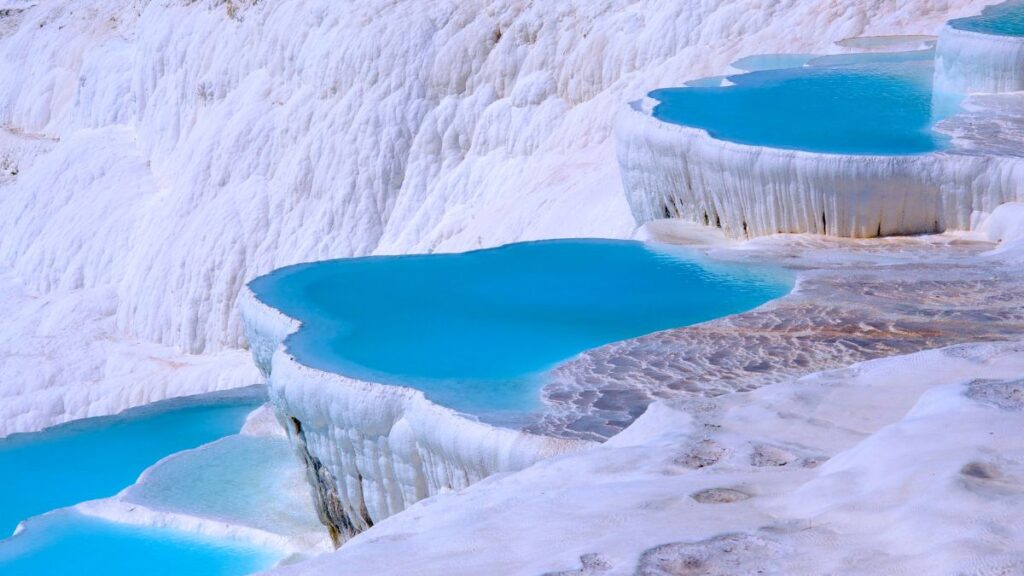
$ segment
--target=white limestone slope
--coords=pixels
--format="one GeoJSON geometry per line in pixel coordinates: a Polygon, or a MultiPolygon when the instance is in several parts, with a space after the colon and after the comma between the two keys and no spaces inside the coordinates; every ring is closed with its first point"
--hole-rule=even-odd
{"type": "Polygon", "coordinates": [[[427,497],[464,488],[492,474],[521,470],[545,458],[586,448],[591,443],[528,434],[517,430],[494,427],[430,402],[420,390],[359,380],[301,365],[282,343],[300,324],[259,301],[247,287],[239,300],[255,362],[267,376],[270,398],[277,416],[306,460],[307,474],[318,499],[322,519],[331,529],[339,542],[427,497]]]}
{"type": "Polygon", "coordinates": [[[50,292],[46,294],[32,294],[10,271],[0,271],[0,315],[3,319],[3,328],[0,332],[0,437],[17,432],[32,431],[75,419],[107,415],[167,398],[246,386],[259,382],[262,378],[245,351],[230,350],[204,355],[185,355],[173,347],[122,337],[115,328],[116,292],[110,287],[50,292]]]}
{"type": "Polygon", "coordinates": [[[1016,114],[1004,114],[999,105],[979,97],[966,103],[969,112],[941,122],[937,128],[954,136],[950,150],[917,155],[885,156],[831,154],[746,145],[715,139],[704,130],[663,122],[650,115],[653,103],[649,98],[621,110],[617,123],[618,156],[626,195],[638,223],[669,217],[721,227],[728,236],[742,238],[774,234],[807,232],[847,237],[867,237],[974,229],[981,216],[1005,202],[1024,200],[1024,148],[1004,145],[1002,133],[1021,133],[1024,125],[1024,95],[1014,95],[1011,101],[1016,114]]]}
{"type": "Polygon", "coordinates": [[[1024,253],[1024,203],[1008,203],[1000,206],[984,221],[980,231],[986,236],[988,240],[1000,243],[998,252],[1024,253]]]}

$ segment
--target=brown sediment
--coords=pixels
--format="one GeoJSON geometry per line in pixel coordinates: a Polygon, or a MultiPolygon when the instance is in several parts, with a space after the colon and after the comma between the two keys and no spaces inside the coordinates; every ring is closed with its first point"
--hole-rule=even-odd
{"type": "MultiPolygon", "coordinates": [[[[289,417],[293,446],[305,465],[307,480],[312,490],[314,507],[322,524],[327,528],[328,534],[335,548],[373,525],[362,500],[358,514],[350,510],[338,493],[338,484],[331,472],[322,462],[309,451],[301,421],[294,417],[289,417]]],[[[361,485],[362,478],[358,479],[361,485]]]]}

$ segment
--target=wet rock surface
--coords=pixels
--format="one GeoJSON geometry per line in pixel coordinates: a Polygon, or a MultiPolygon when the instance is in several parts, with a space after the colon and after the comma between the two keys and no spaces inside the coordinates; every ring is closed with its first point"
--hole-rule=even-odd
{"type": "Polygon", "coordinates": [[[750,261],[771,261],[793,269],[799,274],[798,287],[789,295],[749,312],[685,328],[668,330],[594,349],[556,368],[542,393],[551,408],[528,432],[604,441],[629,425],[655,400],[691,396],[712,397],[751,390],[811,373],[873,359],[962,343],[1005,340],[1024,331],[1024,270],[1013,263],[979,255],[993,247],[990,243],[951,241],[946,236],[915,239],[860,241],[819,239],[785,243],[769,241],[742,253],[750,261]]]}
{"type": "Polygon", "coordinates": [[[726,453],[726,448],[714,440],[706,439],[696,443],[684,452],[684,454],[674,460],[675,463],[681,466],[692,469],[698,469],[713,465],[722,459],[726,453]]]}
{"type": "Polygon", "coordinates": [[[366,511],[365,506],[361,506],[357,514],[352,512],[340,496],[337,489],[338,484],[330,470],[315,456],[308,450],[305,434],[300,421],[290,416],[291,430],[295,448],[305,466],[306,474],[314,500],[314,507],[321,522],[326,528],[334,546],[338,547],[347,540],[372,526],[372,521],[366,511]]]}
{"type": "Polygon", "coordinates": [[[791,452],[783,448],[776,446],[763,444],[755,446],[751,456],[751,465],[757,467],[774,467],[785,466],[797,460],[797,456],[791,452]]]}

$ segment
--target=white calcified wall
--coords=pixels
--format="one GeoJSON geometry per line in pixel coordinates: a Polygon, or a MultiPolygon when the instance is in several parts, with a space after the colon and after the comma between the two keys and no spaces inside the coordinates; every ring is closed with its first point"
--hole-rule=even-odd
{"type": "Polygon", "coordinates": [[[902,156],[841,155],[751,146],[714,139],[706,131],[664,122],[650,116],[650,100],[624,108],[617,124],[618,154],[627,199],[639,224],[668,216],[721,227],[728,236],[742,238],[782,233],[814,233],[848,237],[867,237],[974,229],[980,218],[1005,202],[1024,200],[1024,153],[1015,134],[1024,133],[1024,95],[999,98],[975,98],[967,102],[968,112],[938,125],[954,137],[950,151],[902,156]]]}
{"type": "Polygon", "coordinates": [[[337,543],[429,496],[464,488],[492,474],[521,470],[547,457],[582,450],[589,442],[532,435],[510,429],[498,428],[470,419],[431,402],[418,390],[363,381],[307,367],[296,361],[282,345],[286,336],[298,328],[300,324],[261,302],[246,287],[239,300],[254,361],[266,375],[275,412],[305,461],[321,518],[330,528],[337,543]]]}
{"type": "Polygon", "coordinates": [[[940,32],[936,50],[935,87],[937,91],[956,94],[963,93],[998,93],[1024,90],[1024,37],[992,35],[963,30],[947,25],[940,32]]]}
{"type": "Polygon", "coordinates": [[[723,69],[732,58],[756,52],[827,50],[835,40],[861,34],[934,33],[946,18],[976,13],[985,2],[856,0],[763,2],[757,1],[582,0],[549,2],[518,0],[418,0],[245,2],[108,0],[43,0],[33,8],[2,18],[0,45],[0,124],[10,130],[59,138],[50,161],[22,174],[0,194],[0,258],[35,290],[82,289],[103,285],[115,288],[118,332],[198,352],[242,345],[242,332],[233,304],[243,281],[273,267],[302,260],[358,254],[468,248],[515,240],[565,235],[626,236],[633,225],[622,195],[609,134],[617,106],[651,89],[723,69]]]}

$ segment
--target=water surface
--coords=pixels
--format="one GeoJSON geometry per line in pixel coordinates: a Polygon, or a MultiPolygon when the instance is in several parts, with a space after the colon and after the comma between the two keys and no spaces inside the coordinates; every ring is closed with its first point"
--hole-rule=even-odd
{"type": "Polygon", "coordinates": [[[660,102],[653,109],[653,116],[664,121],[704,129],[714,138],[751,145],[842,154],[905,155],[931,152],[947,146],[947,139],[931,129],[940,116],[932,107],[932,60],[928,51],[897,54],[838,56],[823,60],[824,64],[749,73],[728,77],[733,86],[668,88],[654,91],[649,95],[660,102]]]}
{"type": "Polygon", "coordinates": [[[125,412],[118,416],[86,419],[55,427],[37,433],[13,435],[0,441],[0,476],[3,480],[0,496],[0,537],[11,534],[19,522],[33,516],[88,500],[111,496],[133,483],[145,469],[168,455],[238,432],[249,412],[265,401],[265,391],[261,386],[231,392],[172,400],[125,412]]]}
{"type": "Polygon", "coordinates": [[[417,387],[436,402],[493,420],[497,413],[534,410],[539,406],[540,377],[544,371],[588,348],[664,329],[688,325],[748,310],[789,291],[792,279],[780,272],[711,263],[690,252],[677,256],[655,251],[638,242],[595,240],[568,240],[523,243],[469,253],[344,259],[287,267],[255,280],[249,285],[259,299],[305,324],[285,341],[289,351],[303,364],[367,380],[417,387]]]}
{"type": "Polygon", "coordinates": [[[731,66],[739,70],[751,72],[790,68],[798,68],[806,64],[816,56],[812,54],[794,54],[784,53],[782,54],[757,54],[741,58],[733,62],[731,66]]]}
{"type": "Polygon", "coordinates": [[[71,511],[60,511],[29,521],[26,529],[14,537],[0,541],[0,574],[7,576],[70,576],[75,575],[118,576],[241,576],[269,568],[274,564],[280,553],[163,529],[145,528],[112,523],[87,517],[71,511]]]}
{"type": "Polygon", "coordinates": [[[949,21],[952,27],[962,30],[986,34],[1009,36],[1024,36],[1024,0],[1013,0],[985,8],[980,15],[949,21]]]}

